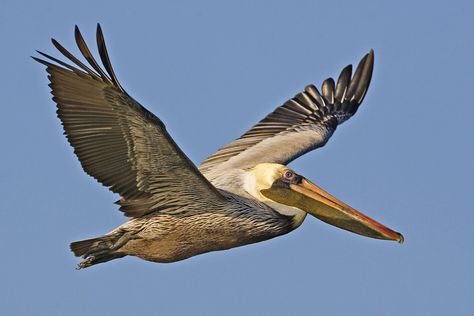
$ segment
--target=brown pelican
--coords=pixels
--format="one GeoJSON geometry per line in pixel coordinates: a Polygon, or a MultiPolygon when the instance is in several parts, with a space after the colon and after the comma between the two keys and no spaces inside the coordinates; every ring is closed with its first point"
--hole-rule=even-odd
{"type": "Polygon", "coordinates": [[[84,257],[79,269],[129,255],[156,262],[174,262],[207,252],[227,249],[265,240],[288,233],[301,225],[308,213],[327,223],[364,236],[403,242],[403,236],[366,216],[332,196],[285,165],[300,156],[325,144],[339,125],[351,117],[356,112],[366,93],[372,76],[374,57],[372,50],[361,60],[353,76],[351,64],[343,69],[336,84],[332,78],[323,81],[321,92],[312,84],[276,109],[239,138],[218,150],[198,167],[185,155],[169,135],[162,121],[127,94],[117,79],[110,62],[101,29],[99,24],[97,30],[97,46],[104,70],[94,58],[76,25],[75,37],[79,50],[90,65],[82,62],[52,38],[52,43],[72,64],[67,63],[38,51],[45,59],[33,58],[46,66],[54,101],[67,138],[86,173],[120,196],[120,210],[130,219],[122,225],[101,237],[74,242],[69,246],[75,255],[84,257]]]}

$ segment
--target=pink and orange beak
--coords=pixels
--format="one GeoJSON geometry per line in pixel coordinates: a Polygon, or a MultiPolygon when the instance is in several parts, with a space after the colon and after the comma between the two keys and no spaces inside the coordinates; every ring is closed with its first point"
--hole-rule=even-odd
{"type": "Polygon", "coordinates": [[[303,177],[299,184],[289,184],[289,188],[293,193],[283,191],[277,187],[267,190],[264,195],[279,203],[291,206],[296,207],[306,212],[327,223],[363,236],[380,239],[393,240],[403,244],[404,239],[403,235],[394,231],[365,215],[334,197],[313,183],[303,177]]]}

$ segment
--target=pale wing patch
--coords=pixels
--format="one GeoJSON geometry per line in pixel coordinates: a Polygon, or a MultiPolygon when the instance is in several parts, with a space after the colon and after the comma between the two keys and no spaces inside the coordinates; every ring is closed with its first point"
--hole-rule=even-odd
{"type": "Polygon", "coordinates": [[[256,145],[251,147],[235,156],[231,157],[230,159],[205,173],[206,177],[211,180],[228,170],[237,168],[246,169],[251,168],[260,163],[271,162],[283,164],[292,157],[302,155],[312,149],[312,145],[324,143],[324,141],[330,137],[331,131],[322,127],[312,130],[308,130],[304,131],[283,133],[270,138],[265,139],[256,145]]]}

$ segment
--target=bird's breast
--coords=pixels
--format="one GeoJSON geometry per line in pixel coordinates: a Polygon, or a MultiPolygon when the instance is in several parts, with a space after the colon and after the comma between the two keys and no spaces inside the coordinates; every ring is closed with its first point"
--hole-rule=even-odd
{"type": "Polygon", "coordinates": [[[160,215],[135,220],[140,222],[140,231],[136,233],[135,237],[122,247],[121,251],[150,261],[161,262],[173,262],[185,259],[200,254],[212,251],[224,250],[265,240],[284,234],[292,230],[291,220],[273,218],[269,219],[255,215],[236,212],[234,213],[203,213],[191,216],[160,215]]]}

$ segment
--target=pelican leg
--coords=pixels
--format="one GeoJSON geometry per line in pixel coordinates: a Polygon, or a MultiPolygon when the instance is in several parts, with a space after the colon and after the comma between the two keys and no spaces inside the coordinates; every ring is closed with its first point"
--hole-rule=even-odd
{"type": "Polygon", "coordinates": [[[96,264],[105,262],[126,256],[126,254],[120,253],[109,253],[111,252],[107,253],[91,255],[78,264],[79,265],[75,268],[78,270],[86,268],[96,264]]]}
{"type": "Polygon", "coordinates": [[[123,246],[129,241],[135,239],[140,239],[136,235],[130,232],[125,232],[124,234],[120,236],[116,242],[109,248],[112,250],[117,250],[123,246]]]}
{"type": "Polygon", "coordinates": [[[123,230],[121,235],[119,231],[115,236],[106,236],[97,238],[92,240],[86,241],[88,249],[88,251],[81,256],[85,259],[78,265],[77,269],[81,269],[89,267],[96,264],[106,262],[114,259],[119,258],[126,256],[126,254],[119,251],[117,251],[129,241],[133,239],[137,239],[136,235],[130,232],[123,232],[123,230]]]}

